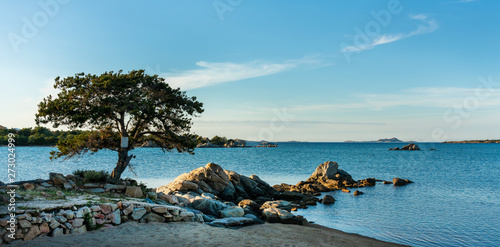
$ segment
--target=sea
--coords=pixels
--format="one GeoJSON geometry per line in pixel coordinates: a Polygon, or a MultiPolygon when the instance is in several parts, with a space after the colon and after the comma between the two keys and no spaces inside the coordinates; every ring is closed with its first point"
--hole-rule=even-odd
{"type": "MultiPolygon", "coordinates": [[[[357,196],[339,191],[322,193],[332,195],[337,201],[331,205],[317,205],[294,212],[317,224],[386,241],[415,246],[500,246],[500,144],[463,144],[417,143],[422,151],[388,151],[395,146],[401,147],[406,143],[342,143],[284,142],[273,148],[208,148],[195,150],[195,155],[173,152],[164,152],[158,148],[138,148],[132,151],[137,157],[131,161],[132,167],[125,172],[122,177],[129,177],[145,183],[150,187],[157,187],[171,182],[178,176],[211,162],[218,164],[224,168],[248,176],[255,174],[271,185],[283,183],[294,184],[307,179],[319,165],[327,161],[335,161],[356,180],[371,178],[391,180],[396,177],[409,179],[415,183],[400,187],[379,183],[373,187],[359,188],[365,194],[357,196]]],[[[50,153],[55,147],[16,147],[16,181],[36,179],[48,179],[48,172],[69,174],[78,169],[87,169],[112,171],[118,157],[113,151],[101,151],[92,155],[88,154],[78,158],[50,160],[50,153]]],[[[0,180],[5,182],[8,178],[8,147],[0,147],[0,180]]]]}

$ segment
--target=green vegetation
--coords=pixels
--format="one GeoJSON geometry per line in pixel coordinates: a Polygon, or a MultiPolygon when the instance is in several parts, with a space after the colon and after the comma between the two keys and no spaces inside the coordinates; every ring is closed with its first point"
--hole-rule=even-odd
{"type": "Polygon", "coordinates": [[[47,128],[43,127],[37,127],[33,128],[24,128],[20,130],[12,129],[0,129],[0,145],[8,145],[8,133],[16,133],[15,144],[17,146],[54,146],[61,140],[70,139],[77,135],[79,135],[84,132],[79,130],[65,131],[52,131],[47,128]]]}
{"type": "Polygon", "coordinates": [[[65,138],[57,142],[58,151],[51,152],[51,158],[63,157],[68,158],[90,152],[94,153],[102,149],[107,149],[118,152],[119,157],[116,166],[110,176],[112,180],[117,181],[135,156],[129,155],[129,151],[146,142],[150,142],[166,151],[175,149],[179,152],[187,152],[193,155],[196,144],[190,131],[192,122],[190,118],[203,112],[203,104],[179,89],[172,88],[161,78],[156,75],[152,76],[145,74],[143,70],[136,70],[127,74],[110,72],[98,75],[80,73],[72,77],[62,78],[56,77],[54,88],[61,90],[57,97],[48,96],[39,103],[35,121],[39,124],[52,124],[54,128],[63,125],[72,130],[84,128],[91,129],[69,138],[65,138]]]}
{"type": "Polygon", "coordinates": [[[489,139],[485,140],[472,140],[456,141],[448,141],[442,143],[500,143],[500,139],[494,139],[490,140],[489,139]]]}
{"type": "Polygon", "coordinates": [[[77,170],[73,172],[73,175],[78,176],[84,178],[84,181],[89,183],[96,182],[106,182],[109,177],[109,173],[103,170],[99,171],[89,170],[77,170]]]}

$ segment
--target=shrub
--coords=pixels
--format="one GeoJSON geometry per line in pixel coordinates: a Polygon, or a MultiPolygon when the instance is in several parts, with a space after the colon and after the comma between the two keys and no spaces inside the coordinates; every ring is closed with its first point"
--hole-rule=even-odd
{"type": "Polygon", "coordinates": [[[106,182],[109,176],[109,173],[103,170],[99,171],[89,170],[77,170],[73,172],[73,175],[77,176],[82,177],[84,178],[85,182],[106,182]]]}

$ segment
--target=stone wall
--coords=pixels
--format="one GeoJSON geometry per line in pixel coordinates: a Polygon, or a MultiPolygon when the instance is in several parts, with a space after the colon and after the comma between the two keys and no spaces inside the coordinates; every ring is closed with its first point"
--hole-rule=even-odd
{"type": "Polygon", "coordinates": [[[128,221],[137,221],[141,223],[158,222],[203,222],[203,218],[202,214],[189,211],[187,209],[175,206],[154,204],[139,202],[125,202],[119,201],[116,203],[102,203],[94,205],[66,208],[62,207],[48,210],[27,210],[11,219],[10,214],[5,214],[0,221],[0,244],[5,243],[9,243],[15,240],[30,240],[42,235],[55,236],[66,234],[77,234],[105,227],[112,227],[128,221]]]}

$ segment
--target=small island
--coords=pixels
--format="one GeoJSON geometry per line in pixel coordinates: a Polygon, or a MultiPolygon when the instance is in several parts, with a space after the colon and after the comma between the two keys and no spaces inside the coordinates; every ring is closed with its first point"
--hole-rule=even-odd
{"type": "Polygon", "coordinates": [[[375,140],[369,141],[353,141],[349,140],[344,142],[361,143],[400,143],[405,142],[395,137],[392,138],[384,138],[374,141],[375,140]]]}

